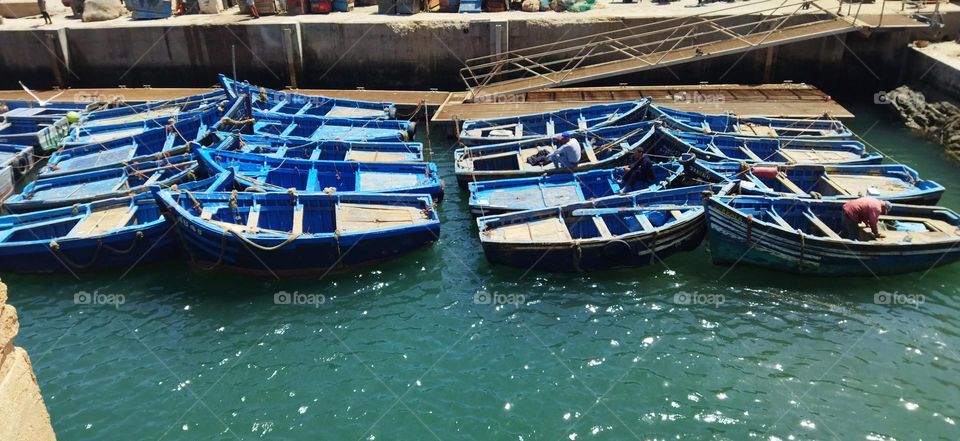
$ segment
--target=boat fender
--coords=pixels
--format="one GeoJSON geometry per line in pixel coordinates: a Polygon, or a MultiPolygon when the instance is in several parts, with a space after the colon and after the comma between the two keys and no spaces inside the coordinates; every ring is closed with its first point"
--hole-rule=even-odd
{"type": "Polygon", "coordinates": [[[409,142],[409,133],[406,131],[400,131],[399,134],[401,138],[401,141],[405,142],[409,142]]]}
{"type": "Polygon", "coordinates": [[[78,214],[79,212],[79,204],[73,204],[72,207],[72,214],[78,214]]]}
{"type": "Polygon", "coordinates": [[[696,160],[696,156],[692,153],[688,152],[685,152],[680,155],[679,162],[686,167],[691,166],[696,160]]]}
{"type": "Polygon", "coordinates": [[[752,173],[757,177],[763,179],[776,179],[780,171],[774,166],[755,166],[751,168],[752,173]]]}
{"type": "Polygon", "coordinates": [[[384,110],[387,110],[389,118],[391,119],[395,119],[396,115],[396,108],[395,106],[392,106],[388,107],[384,110]]]}
{"type": "Polygon", "coordinates": [[[614,256],[624,252],[628,255],[632,253],[632,248],[629,243],[619,239],[613,239],[603,246],[603,250],[604,254],[610,256],[614,256]]]}
{"type": "Polygon", "coordinates": [[[821,193],[815,191],[811,191],[810,194],[813,199],[820,200],[823,198],[821,193]]]}
{"type": "Polygon", "coordinates": [[[59,244],[54,240],[49,243],[49,247],[53,250],[59,250],[59,244]]]}
{"type": "Polygon", "coordinates": [[[416,132],[417,122],[413,121],[412,120],[409,124],[408,133],[411,140],[414,136],[416,132]]]}

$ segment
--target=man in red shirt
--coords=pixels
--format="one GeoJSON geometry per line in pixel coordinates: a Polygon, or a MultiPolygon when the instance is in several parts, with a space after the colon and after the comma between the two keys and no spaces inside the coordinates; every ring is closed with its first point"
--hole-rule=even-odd
{"type": "Polygon", "coordinates": [[[842,225],[846,232],[848,239],[859,240],[860,224],[862,222],[869,226],[875,238],[878,239],[885,237],[878,232],[878,222],[880,216],[888,214],[892,206],[889,201],[883,201],[870,197],[862,197],[846,203],[843,207],[842,225]]]}

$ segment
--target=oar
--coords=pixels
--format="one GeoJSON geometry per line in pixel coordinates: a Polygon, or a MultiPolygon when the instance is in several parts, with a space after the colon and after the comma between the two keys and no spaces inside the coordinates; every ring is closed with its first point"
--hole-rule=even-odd
{"type": "Polygon", "coordinates": [[[602,145],[598,148],[593,150],[595,154],[605,151],[605,150],[617,145],[635,135],[643,131],[645,128],[638,128],[615,140],[611,142],[602,145]]]}

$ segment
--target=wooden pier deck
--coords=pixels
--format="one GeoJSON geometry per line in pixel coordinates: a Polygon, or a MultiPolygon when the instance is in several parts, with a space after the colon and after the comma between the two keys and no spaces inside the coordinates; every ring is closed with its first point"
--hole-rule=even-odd
{"type": "Polygon", "coordinates": [[[784,83],[759,85],[691,85],[669,86],[627,86],[548,89],[518,94],[515,102],[489,103],[464,103],[467,92],[453,92],[432,117],[433,122],[450,122],[457,120],[496,118],[521,115],[612,102],[652,97],[655,103],[680,110],[707,113],[731,112],[743,116],[776,116],[800,118],[818,117],[828,114],[836,118],[853,118],[853,114],[814,86],[803,84],[784,83]]]}
{"type": "MultiPolygon", "coordinates": [[[[426,91],[303,89],[296,92],[307,94],[361,100],[394,102],[408,113],[422,101],[431,109],[431,121],[440,123],[461,120],[506,117],[604,103],[652,97],[656,103],[681,110],[708,113],[730,112],[745,116],[817,117],[827,113],[836,118],[850,118],[854,115],[814,86],[803,84],[784,83],[759,85],[705,85],[588,87],[548,89],[517,94],[517,102],[489,103],[463,103],[467,92],[426,91]]],[[[67,89],[55,101],[76,102],[88,102],[118,98],[131,101],[140,101],[174,99],[214,90],[207,88],[103,88],[99,89],[67,89]]],[[[33,99],[22,90],[0,91],[0,100],[28,100],[33,99]]],[[[36,94],[45,100],[61,91],[40,91],[36,94]]]]}

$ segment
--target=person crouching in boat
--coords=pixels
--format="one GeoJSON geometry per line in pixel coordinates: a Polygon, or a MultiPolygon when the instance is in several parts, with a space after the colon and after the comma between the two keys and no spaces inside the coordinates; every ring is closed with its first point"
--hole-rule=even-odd
{"type": "Polygon", "coordinates": [[[622,167],[624,174],[620,181],[620,189],[619,193],[622,194],[634,190],[634,183],[639,182],[641,188],[647,187],[655,183],[656,179],[654,172],[652,160],[644,152],[642,148],[637,148],[634,152],[632,161],[629,165],[622,167]]]}
{"type": "Polygon", "coordinates": [[[879,216],[888,214],[892,207],[890,201],[883,201],[870,197],[862,197],[855,200],[845,203],[843,207],[842,224],[848,239],[859,240],[860,232],[860,223],[863,222],[870,228],[875,239],[881,239],[886,237],[878,232],[878,226],[879,216]]]}
{"type": "Polygon", "coordinates": [[[555,136],[555,139],[560,146],[546,157],[554,164],[557,169],[562,169],[573,170],[579,162],[581,157],[581,147],[579,141],[571,137],[570,132],[564,132],[555,136]]]}

